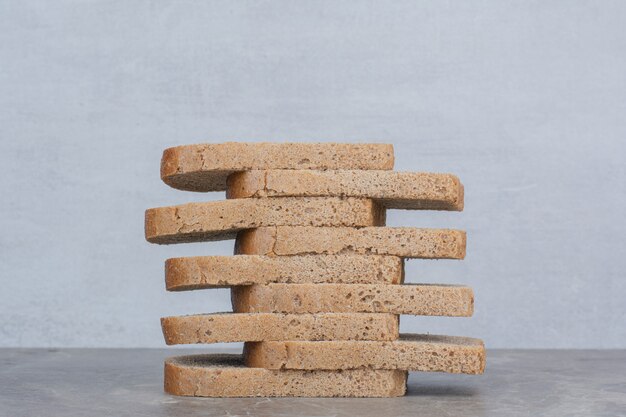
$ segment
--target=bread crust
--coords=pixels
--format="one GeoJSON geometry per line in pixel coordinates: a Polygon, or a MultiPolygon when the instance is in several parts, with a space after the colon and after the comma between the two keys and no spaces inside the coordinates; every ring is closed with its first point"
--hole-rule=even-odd
{"type": "Polygon", "coordinates": [[[322,197],[301,198],[297,197],[278,197],[260,200],[250,199],[227,200],[202,203],[191,203],[182,205],[147,209],[145,215],[145,238],[152,243],[164,244],[233,239],[239,231],[258,227],[284,225],[343,226],[357,227],[385,225],[385,211],[381,206],[369,199],[322,197]]]}
{"type": "Polygon", "coordinates": [[[185,145],[166,149],[163,153],[161,164],[161,179],[172,188],[189,191],[226,191],[227,177],[232,173],[256,169],[333,169],[392,170],[394,162],[393,146],[388,144],[295,143],[249,143],[227,142],[228,143],[185,145]]]}
{"type": "Polygon", "coordinates": [[[474,297],[472,289],[463,285],[404,284],[404,258],[439,259],[465,259],[467,235],[462,230],[385,227],[387,208],[396,209],[462,211],[464,207],[464,187],[456,175],[413,172],[393,172],[393,145],[382,144],[294,143],[232,143],[187,145],[165,149],[161,162],[161,179],[173,188],[195,192],[226,191],[226,200],[155,208],[145,211],[145,237],[151,243],[164,244],[235,239],[235,256],[203,256],[168,259],[165,264],[166,288],[171,292],[230,286],[233,312],[164,317],[160,321],[167,345],[244,342],[244,355],[193,355],[166,359],[164,389],[173,395],[219,397],[269,397],[280,396],[343,397],[391,397],[405,394],[408,370],[472,374],[484,373],[486,351],[482,340],[450,336],[399,334],[399,314],[462,317],[473,315],[474,297]]]}
{"type": "Polygon", "coordinates": [[[465,258],[466,236],[465,231],[446,229],[423,229],[404,227],[365,227],[361,228],[341,227],[265,227],[244,231],[238,234],[235,247],[235,253],[277,256],[315,254],[343,254],[350,253],[368,255],[372,254],[396,256],[406,258],[442,259],[461,259],[465,258]]]}
{"type": "Polygon", "coordinates": [[[474,295],[470,287],[459,285],[415,284],[394,285],[374,284],[281,284],[274,284],[233,287],[231,291],[233,311],[239,312],[310,313],[331,312],[374,313],[385,313],[430,316],[466,317],[473,315],[474,295]]]}
{"type": "Polygon", "coordinates": [[[160,320],[166,345],[185,344],[200,344],[254,341],[300,340],[392,340],[398,338],[398,316],[390,314],[321,313],[317,314],[245,313],[214,313],[197,315],[165,317],[160,320]]]}
{"type": "Polygon", "coordinates": [[[407,372],[398,370],[381,370],[359,369],[338,372],[330,371],[273,370],[244,367],[241,355],[209,355],[176,356],[166,359],[164,366],[164,391],[172,395],[206,397],[386,397],[395,397],[404,395],[406,388],[407,372]]]}
{"type": "Polygon", "coordinates": [[[464,188],[456,175],[446,174],[384,171],[378,170],[345,170],[341,171],[331,170],[254,170],[231,174],[228,179],[227,198],[258,198],[284,196],[301,197],[330,196],[342,196],[368,198],[374,199],[386,208],[396,209],[441,210],[462,211],[464,206],[464,188]]]}
{"type": "Polygon", "coordinates": [[[408,334],[401,334],[399,340],[389,341],[286,341],[245,343],[244,359],[247,366],[271,369],[302,369],[306,370],[319,369],[331,370],[364,368],[375,369],[397,369],[414,371],[474,374],[484,373],[486,354],[484,344],[480,339],[451,336],[408,334]]]}
{"type": "Polygon", "coordinates": [[[277,283],[363,283],[398,284],[403,281],[403,261],[400,257],[386,256],[363,256],[346,254],[348,255],[310,255],[277,257],[254,255],[212,256],[177,258],[168,259],[165,264],[165,279],[167,291],[178,291],[258,284],[277,283]]]}

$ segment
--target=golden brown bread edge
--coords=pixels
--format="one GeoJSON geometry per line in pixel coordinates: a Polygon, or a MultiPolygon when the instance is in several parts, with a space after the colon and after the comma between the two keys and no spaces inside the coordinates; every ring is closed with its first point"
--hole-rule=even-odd
{"type": "Polygon", "coordinates": [[[406,388],[407,372],[398,370],[382,370],[360,369],[341,371],[323,371],[273,370],[258,368],[252,368],[244,366],[241,355],[206,355],[196,355],[167,358],[164,365],[164,390],[171,395],[205,397],[384,397],[395,397],[404,395],[406,388]]]}
{"type": "Polygon", "coordinates": [[[422,229],[406,227],[364,227],[360,228],[338,227],[278,226],[280,227],[263,227],[240,232],[237,236],[235,247],[235,254],[280,256],[314,254],[337,254],[388,255],[406,258],[442,259],[461,259],[465,258],[466,236],[465,231],[445,229],[422,229]]]}
{"type": "Polygon", "coordinates": [[[348,255],[311,255],[276,257],[256,255],[210,256],[175,258],[168,259],[165,263],[165,280],[167,290],[172,291],[194,290],[198,289],[273,283],[367,283],[398,284],[403,282],[403,261],[400,257],[374,255],[373,256],[348,255]]]}
{"type": "Polygon", "coordinates": [[[290,225],[329,226],[348,226],[352,227],[385,225],[385,209],[370,199],[322,197],[301,198],[297,197],[278,197],[265,199],[240,199],[188,204],[148,209],[145,214],[145,238],[152,243],[165,244],[229,239],[235,238],[237,231],[267,226],[290,225]]]}
{"type": "Polygon", "coordinates": [[[456,175],[448,174],[360,170],[323,171],[317,170],[255,170],[235,173],[228,177],[227,198],[257,198],[285,196],[300,197],[332,196],[370,198],[374,199],[386,208],[393,209],[441,210],[462,211],[464,204],[464,188],[456,175]]]}
{"type": "Polygon", "coordinates": [[[214,313],[183,316],[164,317],[160,320],[166,344],[170,345],[181,344],[200,344],[257,341],[302,340],[390,340],[398,338],[398,316],[390,314],[341,313],[295,314],[266,313],[214,313]]]}
{"type": "Polygon", "coordinates": [[[231,292],[233,311],[238,312],[294,313],[298,314],[327,312],[350,313],[387,313],[403,315],[442,316],[453,317],[468,317],[473,314],[474,296],[471,287],[459,285],[421,284],[388,285],[382,284],[278,284],[273,284],[232,287],[231,292]]]}
{"type": "Polygon", "coordinates": [[[411,334],[401,334],[399,340],[389,341],[286,341],[246,343],[244,349],[244,361],[247,366],[271,369],[298,369],[309,370],[316,369],[331,370],[364,368],[371,369],[396,369],[413,371],[479,374],[484,372],[486,357],[485,347],[481,340],[465,337],[411,334]]]}
{"type": "Polygon", "coordinates": [[[392,170],[394,165],[393,146],[389,144],[296,143],[249,143],[227,142],[228,143],[185,145],[166,149],[163,153],[161,164],[161,177],[164,182],[174,188],[189,191],[225,191],[228,174],[255,169],[323,169],[392,170]]]}

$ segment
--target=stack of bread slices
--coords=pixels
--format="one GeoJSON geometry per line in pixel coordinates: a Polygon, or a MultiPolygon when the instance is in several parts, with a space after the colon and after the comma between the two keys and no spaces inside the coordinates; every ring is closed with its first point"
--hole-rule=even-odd
{"type": "Polygon", "coordinates": [[[227,342],[245,342],[243,355],[212,354],[176,357],[165,361],[165,390],[174,395],[220,397],[279,396],[344,397],[388,397],[404,395],[408,371],[429,371],[472,374],[482,374],[486,362],[483,341],[471,338],[422,334],[399,334],[399,314],[466,317],[473,315],[473,291],[467,286],[404,283],[404,258],[463,259],[465,255],[466,233],[458,230],[385,227],[385,209],[463,210],[463,186],[454,175],[393,171],[393,146],[382,144],[227,143],[181,146],[164,150],[160,174],[165,183],[180,190],[200,192],[226,191],[227,200],[147,209],[144,229],[147,241],[159,244],[235,239],[235,256],[210,256],[168,259],[166,263],[166,286],[169,292],[231,287],[233,312],[162,318],[162,327],[167,345],[227,342]]]}

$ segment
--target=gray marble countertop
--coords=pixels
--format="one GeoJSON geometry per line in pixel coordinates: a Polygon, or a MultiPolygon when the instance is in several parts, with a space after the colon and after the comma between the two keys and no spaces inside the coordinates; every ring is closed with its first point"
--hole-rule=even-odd
{"type": "Polygon", "coordinates": [[[271,416],[411,416],[626,416],[626,350],[599,351],[589,350],[489,350],[485,375],[479,376],[421,373],[410,373],[407,396],[401,398],[373,399],[285,398],[253,398],[221,399],[176,397],[165,394],[162,389],[162,362],[165,357],[199,351],[164,349],[0,349],[0,415],[10,417],[35,416],[62,417],[85,416],[233,416],[248,415],[271,416]]]}

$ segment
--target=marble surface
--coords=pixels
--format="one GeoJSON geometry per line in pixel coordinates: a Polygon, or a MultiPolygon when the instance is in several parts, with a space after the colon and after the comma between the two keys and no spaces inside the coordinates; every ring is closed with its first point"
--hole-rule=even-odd
{"type": "Polygon", "coordinates": [[[64,416],[225,416],[255,415],[262,416],[407,416],[411,415],[466,416],[626,416],[626,350],[597,351],[591,350],[489,350],[486,374],[481,376],[411,373],[406,397],[387,399],[269,398],[217,399],[173,397],[162,391],[162,360],[168,356],[198,351],[175,349],[0,349],[0,416],[64,416]]]}

